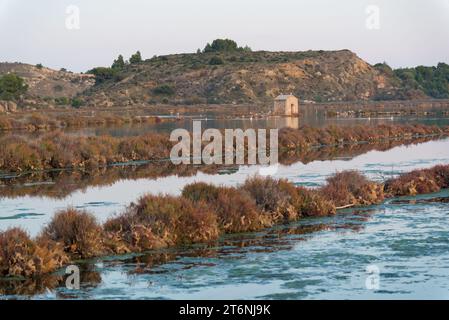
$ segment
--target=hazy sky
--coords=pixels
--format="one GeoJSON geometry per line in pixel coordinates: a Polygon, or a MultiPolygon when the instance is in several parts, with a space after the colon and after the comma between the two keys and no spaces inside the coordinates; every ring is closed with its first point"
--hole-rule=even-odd
{"type": "Polygon", "coordinates": [[[127,58],[136,50],[140,50],[144,58],[171,53],[194,52],[216,38],[232,38],[242,45],[248,44],[253,50],[290,51],[317,49],[350,49],[372,64],[385,61],[394,67],[424,65],[435,65],[441,61],[449,63],[449,0],[243,0],[49,0],[0,0],[0,61],[19,61],[33,64],[40,63],[56,69],[63,67],[75,71],[84,71],[92,67],[102,65],[107,67],[120,52],[127,58]],[[66,24],[68,18],[70,28],[76,25],[76,21],[66,11],[69,5],[75,5],[79,10],[79,29],[68,29],[66,24]],[[379,7],[379,23],[377,26],[375,9],[367,12],[367,6],[379,7]]]}

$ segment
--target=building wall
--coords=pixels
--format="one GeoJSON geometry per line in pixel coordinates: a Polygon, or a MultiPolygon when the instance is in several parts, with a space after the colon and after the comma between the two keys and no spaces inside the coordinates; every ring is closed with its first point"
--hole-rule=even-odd
{"type": "Polygon", "coordinates": [[[285,115],[286,113],[286,101],[282,100],[276,100],[274,103],[274,113],[278,115],[285,115]]]}
{"type": "Polygon", "coordinates": [[[285,100],[275,100],[274,103],[274,113],[280,115],[295,115],[299,113],[299,106],[298,99],[294,97],[289,97],[285,100]]]}
{"type": "Polygon", "coordinates": [[[299,113],[299,106],[298,99],[294,97],[289,97],[286,102],[287,102],[286,107],[287,108],[290,110],[290,114],[295,114],[295,115],[299,113]]]}

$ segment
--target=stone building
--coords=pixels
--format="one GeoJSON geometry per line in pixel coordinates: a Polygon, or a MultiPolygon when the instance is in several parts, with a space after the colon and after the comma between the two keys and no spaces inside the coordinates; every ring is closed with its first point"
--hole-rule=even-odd
{"type": "Polygon", "coordinates": [[[291,95],[280,95],[274,99],[274,106],[273,113],[277,115],[287,115],[285,116],[297,115],[299,112],[299,100],[294,95],[290,94],[291,95]]]}

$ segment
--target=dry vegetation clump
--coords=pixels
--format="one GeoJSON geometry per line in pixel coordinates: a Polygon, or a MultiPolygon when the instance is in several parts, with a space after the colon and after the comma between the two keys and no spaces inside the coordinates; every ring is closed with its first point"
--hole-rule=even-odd
{"type": "Polygon", "coordinates": [[[57,127],[57,125],[56,121],[43,114],[39,113],[31,113],[33,114],[29,115],[25,122],[26,127],[31,131],[38,130],[40,130],[57,127]]]}
{"type": "Polygon", "coordinates": [[[299,205],[299,210],[301,218],[302,217],[330,216],[336,214],[336,208],[333,202],[327,199],[318,191],[314,190],[310,190],[303,187],[296,187],[296,194],[297,192],[296,200],[299,205]]]}
{"type": "Polygon", "coordinates": [[[320,193],[327,199],[335,204],[336,207],[339,207],[355,205],[368,205],[380,203],[384,198],[383,186],[368,180],[365,176],[354,170],[350,170],[337,173],[333,176],[327,179],[327,184],[320,189],[320,193]]]}
{"type": "Polygon", "coordinates": [[[302,217],[331,215],[335,213],[335,206],[329,201],[315,191],[295,186],[286,180],[277,180],[270,177],[260,177],[256,176],[246,180],[241,188],[250,194],[255,201],[261,211],[271,216],[273,222],[283,222],[294,221],[302,217]]]}
{"type": "Polygon", "coordinates": [[[280,214],[289,210],[289,191],[284,188],[279,188],[279,180],[274,179],[270,177],[266,177],[254,176],[255,177],[248,178],[245,182],[241,187],[244,190],[250,194],[250,195],[255,201],[260,210],[267,213],[278,213],[280,214]]]}
{"type": "Polygon", "coordinates": [[[211,203],[215,207],[218,218],[220,228],[226,233],[233,233],[255,231],[272,225],[273,221],[271,217],[265,215],[260,213],[256,205],[255,201],[251,198],[249,194],[240,189],[229,187],[220,187],[218,197],[216,203],[211,203]]]}
{"type": "Polygon", "coordinates": [[[28,277],[51,272],[61,267],[69,261],[67,256],[59,245],[45,241],[33,241],[26,232],[19,228],[12,228],[0,233],[0,276],[21,276],[28,277]]]}
{"type": "Polygon", "coordinates": [[[429,169],[428,170],[440,188],[449,188],[449,165],[438,165],[434,167],[429,169]]]}
{"type": "Polygon", "coordinates": [[[385,184],[385,192],[391,196],[402,196],[413,195],[437,192],[441,189],[449,187],[449,165],[439,165],[429,169],[415,170],[413,171],[388,180],[385,184]]]}
{"type": "Polygon", "coordinates": [[[129,207],[125,213],[106,222],[104,228],[107,235],[106,245],[114,252],[132,250],[142,251],[157,248],[216,240],[219,234],[217,219],[211,208],[202,201],[194,202],[186,198],[161,195],[156,196],[152,195],[147,195],[139,199],[138,203],[129,207]]]}
{"type": "Polygon", "coordinates": [[[91,214],[84,211],[81,211],[71,208],[57,212],[49,224],[44,229],[42,233],[38,239],[41,241],[52,241],[57,243],[61,243],[64,247],[64,251],[74,257],[84,258],[88,258],[100,255],[103,253],[102,237],[102,227],[96,222],[96,218],[91,214]]]}
{"type": "Polygon", "coordinates": [[[32,145],[27,143],[25,139],[20,137],[4,137],[0,139],[0,170],[6,170],[18,172],[22,171],[31,170],[38,170],[42,168],[42,165],[39,153],[35,149],[32,145]]]}
{"type": "Polygon", "coordinates": [[[215,201],[218,197],[219,191],[219,187],[214,186],[214,185],[202,182],[197,182],[195,183],[189,184],[184,187],[182,191],[182,196],[191,200],[195,202],[200,201],[204,201],[208,203],[215,201]]]}
{"type": "Polygon", "coordinates": [[[196,202],[205,202],[211,207],[217,216],[217,219],[220,230],[226,233],[233,233],[253,231],[259,230],[272,224],[272,217],[261,214],[255,202],[248,193],[244,190],[231,187],[218,187],[208,184],[199,182],[188,185],[183,189],[182,196],[196,202]]]}

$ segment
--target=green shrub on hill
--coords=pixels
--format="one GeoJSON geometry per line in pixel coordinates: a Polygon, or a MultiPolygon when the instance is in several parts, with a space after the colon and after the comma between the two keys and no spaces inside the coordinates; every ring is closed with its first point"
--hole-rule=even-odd
{"type": "Polygon", "coordinates": [[[209,43],[208,42],[203,51],[206,53],[211,52],[232,52],[241,51],[250,52],[251,48],[247,46],[243,47],[239,47],[235,41],[230,39],[217,39],[212,42],[212,44],[209,43]]]}
{"type": "Polygon", "coordinates": [[[209,62],[209,65],[220,65],[224,64],[224,62],[222,58],[217,56],[215,56],[211,58],[209,62]]]}
{"type": "Polygon", "coordinates": [[[26,93],[28,87],[25,83],[23,79],[15,74],[10,73],[2,76],[0,76],[0,100],[11,100],[18,99],[22,94],[26,93]]]}
{"type": "Polygon", "coordinates": [[[86,72],[95,76],[95,80],[96,84],[99,84],[104,82],[110,80],[114,79],[117,74],[117,69],[113,68],[101,67],[96,67],[86,72]]]}
{"type": "Polygon", "coordinates": [[[170,85],[164,84],[159,86],[158,86],[153,89],[152,92],[157,95],[172,95],[176,92],[175,91],[170,85]]]}
{"type": "Polygon", "coordinates": [[[142,59],[140,51],[138,51],[130,57],[129,62],[132,64],[134,64],[142,62],[142,59]]]}

